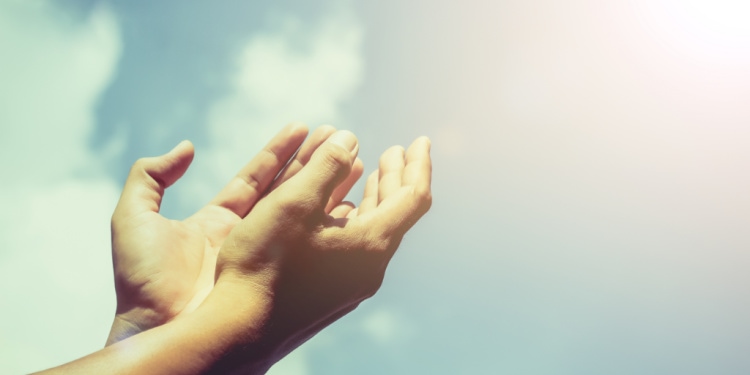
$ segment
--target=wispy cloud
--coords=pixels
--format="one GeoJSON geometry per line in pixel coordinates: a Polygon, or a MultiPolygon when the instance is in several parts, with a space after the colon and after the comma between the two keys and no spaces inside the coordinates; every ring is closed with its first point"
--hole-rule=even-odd
{"type": "Polygon", "coordinates": [[[119,193],[119,188],[102,173],[102,167],[86,145],[93,125],[93,112],[97,99],[113,75],[120,52],[118,25],[107,8],[96,8],[84,22],[74,22],[61,9],[46,1],[22,2],[0,2],[0,93],[0,121],[3,125],[3,135],[0,139],[0,173],[5,177],[0,190],[0,203],[4,208],[0,216],[0,287],[2,319],[0,323],[0,350],[3,354],[0,373],[27,372],[59,364],[97,349],[103,345],[114,309],[109,242],[109,218],[119,193]]]}
{"type": "MultiPolygon", "coordinates": [[[[0,203],[6,208],[0,216],[0,295],[4,319],[0,324],[0,352],[12,360],[1,363],[0,372],[22,373],[56,365],[95,350],[103,345],[114,308],[109,237],[109,219],[120,189],[103,171],[102,154],[93,154],[87,144],[93,128],[95,104],[113,76],[121,50],[119,30],[114,14],[106,8],[97,8],[84,21],[77,21],[51,2],[0,2],[0,82],[0,120],[5,130],[0,142],[0,173],[9,177],[0,188],[0,203]]],[[[253,36],[237,54],[237,70],[232,91],[213,105],[207,121],[210,149],[199,149],[194,166],[175,190],[186,212],[204,203],[285,123],[299,119],[313,125],[342,121],[341,105],[363,80],[362,28],[349,13],[335,13],[310,26],[295,19],[282,19],[270,31],[253,36]]],[[[310,372],[305,348],[301,349],[273,369],[276,373],[305,374],[310,372]]]]}
{"type": "Polygon", "coordinates": [[[254,36],[238,54],[233,90],[225,97],[214,104],[208,116],[208,131],[211,147],[207,150],[197,150],[195,164],[186,177],[187,182],[175,188],[180,191],[183,205],[197,207],[211,198],[229,178],[261,148],[280,127],[291,121],[302,121],[314,126],[324,123],[336,123],[342,118],[341,105],[352,93],[363,79],[362,28],[350,14],[342,12],[333,14],[312,27],[295,19],[281,19],[273,30],[254,36]]]}
{"type": "Polygon", "coordinates": [[[411,334],[412,327],[407,324],[402,316],[390,309],[382,308],[370,312],[362,320],[362,328],[365,334],[373,341],[381,345],[389,345],[394,343],[407,337],[411,334]]]}
{"type": "MultiPolygon", "coordinates": [[[[184,182],[175,187],[183,207],[197,208],[209,200],[271,137],[283,125],[292,121],[304,121],[312,127],[325,123],[337,124],[342,119],[341,104],[347,100],[363,79],[362,28],[354,17],[344,11],[329,16],[312,26],[295,19],[281,19],[273,30],[254,36],[238,54],[233,90],[225,97],[214,104],[208,118],[208,132],[210,139],[210,149],[197,150],[195,161],[184,182]]],[[[269,374],[301,375],[310,374],[309,347],[302,347],[273,367],[269,374]]]]}

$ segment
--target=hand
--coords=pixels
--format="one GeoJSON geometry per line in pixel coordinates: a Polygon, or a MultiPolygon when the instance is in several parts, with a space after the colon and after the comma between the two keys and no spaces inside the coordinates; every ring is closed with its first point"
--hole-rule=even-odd
{"type": "MultiPolygon", "coordinates": [[[[160,157],[141,159],[134,164],[112,219],[112,237],[115,284],[117,295],[117,311],[107,345],[182,316],[196,309],[211,291],[214,285],[216,259],[220,249],[229,233],[250,211],[305,139],[307,128],[300,124],[291,124],[285,128],[268,143],[211,202],[184,221],[169,220],[159,214],[159,206],[165,190],[183,175],[192,161],[194,150],[189,142],[182,142],[170,152],[160,157]]],[[[314,132],[281,175],[285,178],[293,176],[309,159],[314,150],[336,130],[325,125],[314,132]]],[[[332,199],[331,206],[338,204],[335,199],[340,201],[361,174],[362,166],[359,160],[353,169],[351,176],[332,199]]],[[[245,230],[253,231],[251,224],[245,230]]]]}
{"type": "Polygon", "coordinates": [[[268,306],[249,309],[254,315],[243,319],[247,336],[245,345],[235,350],[213,368],[218,374],[237,370],[247,373],[264,370],[326,326],[355,308],[360,302],[374,294],[381,284],[386,267],[404,235],[429,208],[431,203],[430,181],[431,177],[430,144],[427,138],[419,138],[405,151],[400,147],[392,147],[381,156],[379,170],[368,178],[363,199],[358,208],[347,202],[330,207],[330,198],[350,173],[356,155],[357,141],[353,134],[339,130],[317,149],[308,164],[262,200],[233,230],[221,250],[217,264],[217,286],[212,294],[230,296],[237,300],[265,301],[268,306]]]}
{"type": "MultiPolygon", "coordinates": [[[[340,201],[361,173],[361,161],[353,159],[357,149],[356,139],[349,132],[338,132],[326,142],[327,134],[318,130],[302,147],[295,158],[277,178],[270,194],[255,204],[272,178],[262,173],[246,175],[242,172],[278,170],[284,162],[263,163],[271,153],[256,157],[239,175],[253,177],[254,184],[231,183],[210,204],[229,210],[242,218],[224,241],[217,262],[218,277],[215,286],[203,303],[191,313],[178,312],[180,318],[129,338],[84,357],[44,372],[52,374],[87,373],[112,373],[195,374],[209,371],[253,373],[263,373],[276,361],[327,325],[354,308],[378,289],[387,263],[405,233],[429,208],[431,202],[429,142],[425,137],[415,141],[406,153],[399,147],[390,148],[381,158],[379,173],[370,176],[359,209],[340,201]],[[253,210],[247,214],[237,210],[253,210]]],[[[129,227],[118,227],[150,212],[156,215],[163,190],[183,173],[192,157],[192,148],[181,145],[164,157],[139,162],[129,178],[113,219],[114,232],[124,235],[129,227]]],[[[154,271],[148,260],[165,262],[163,257],[140,254],[141,246],[126,243],[114,249],[117,275],[139,277],[137,270],[154,271]]],[[[158,312],[138,303],[161,301],[136,286],[132,289],[118,289],[118,303],[132,303],[134,310],[158,312]]],[[[274,147],[285,144],[293,150],[305,135],[288,137],[298,133],[293,126],[290,133],[282,133],[269,144],[269,149],[280,151],[278,160],[288,159],[292,153],[274,147]]],[[[148,220],[136,221],[130,233],[139,234],[148,220]]],[[[151,248],[159,253],[161,246],[151,248]]]]}

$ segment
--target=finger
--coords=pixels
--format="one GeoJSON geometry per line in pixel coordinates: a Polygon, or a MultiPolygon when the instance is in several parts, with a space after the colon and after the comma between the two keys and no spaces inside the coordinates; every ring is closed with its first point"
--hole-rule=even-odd
{"type": "Polygon", "coordinates": [[[372,210],[377,207],[378,203],[378,183],[379,171],[374,171],[368,176],[365,187],[364,192],[363,198],[358,208],[358,215],[361,215],[372,210]]]}
{"type": "Polygon", "coordinates": [[[426,137],[420,137],[411,144],[406,153],[405,166],[402,181],[402,186],[415,186],[420,185],[421,189],[429,188],[431,181],[431,174],[432,167],[429,153],[431,145],[430,140],[426,137]]]}
{"type": "Polygon", "coordinates": [[[160,206],[165,189],[169,187],[183,175],[193,160],[194,148],[191,142],[183,141],[166,154],[156,157],[143,158],[136,161],[132,167],[126,182],[119,202],[115,211],[115,215],[129,216],[143,212],[159,212],[160,206]]]}
{"type": "Polygon", "coordinates": [[[363,163],[360,158],[356,158],[352,166],[350,174],[346,178],[340,185],[335,188],[330,198],[326,207],[325,212],[330,213],[333,208],[339,205],[362,175],[364,168],[363,163]]]}
{"type": "Polygon", "coordinates": [[[294,154],[307,135],[307,126],[301,123],[291,123],[285,127],[247,164],[239,172],[209,204],[224,207],[241,217],[245,216],[258,200],[287,162],[294,154]]]}
{"type": "Polygon", "coordinates": [[[314,202],[324,209],[328,202],[334,189],[346,179],[349,175],[358,150],[358,144],[356,136],[349,131],[341,130],[332,135],[316,149],[309,161],[296,175],[289,179],[285,185],[290,185],[289,189],[302,198],[310,198],[310,202],[314,202]]]}
{"type": "Polygon", "coordinates": [[[385,151],[380,158],[379,169],[378,203],[382,202],[385,198],[400,188],[402,176],[405,164],[404,157],[404,149],[400,146],[393,146],[385,151]]]}
{"type": "Polygon", "coordinates": [[[331,210],[328,214],[334,218],[343,218],[348,216],[350,212],[354,210],[355,207],[353,203],[346,201],[348,202],[342,202],[336,206],[331,210]]]}
{"type": "Polygon", "coordinates": [[[323,125],[316,129],[304,143],[300,148],[294,158],[277,177],[269,190],[273,190],[281,184],[299,172],[309,160],[316,149],[332,135],[336,130],[333,126],[327,125],[323,125]]]}
{"type": "Polygon", "coordinates": [[[358,216],[358,212],[359,208],[355,207],[355,208],[348,212],[346,216],[347,219],[352,219],[357,217],[358,216]]]}
{"type": "Polygon", "coordinates": [[[359,218],[366,222],[366,226],[372,228],[374,232],[381,233],[386,237],[403,235],[429,210],[432,201],[431,184],[431,178],[430,141],[425,136],[416,140],[410,147],[409,153],[410,167],[406,178],[409,183],[391,194],[364,218],[360,210],[359,218]]]}

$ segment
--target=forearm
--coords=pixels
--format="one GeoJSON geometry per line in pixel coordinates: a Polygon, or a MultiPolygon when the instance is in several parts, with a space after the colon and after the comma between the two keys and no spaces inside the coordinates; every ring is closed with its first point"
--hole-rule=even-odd
{"type": "MultiPolygon", "coordinates": [[[[41,374],[65,374],[98,373],[121,374],[141,373],[156,374],[200,374],[211,368],[223,357],[238,347],[251,348],[260,344],[260,332],[267,315],[262,306],[267,306],[238,293],[230,288],[223,288],[217,285],[217,293],[212,293],[202,306],[191,314],[159,327],[154,328],[114,344],[80,359],[40,373],[41,374]]],[[[242,359],[245,369],[258,373],[264,373],[270,366],[266,358],[251,351],[242,359]]]]}

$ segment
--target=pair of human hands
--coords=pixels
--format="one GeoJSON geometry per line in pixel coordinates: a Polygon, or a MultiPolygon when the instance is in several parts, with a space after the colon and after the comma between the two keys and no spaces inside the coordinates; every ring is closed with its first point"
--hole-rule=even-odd
{"type": "Polygon", "coordinates": [[[362,161],[356,158],[358,143],[353,134],[326,126],[319,128],[305,141],[308,129],[302,124],[290,124],[274,137],[209,204],[184,221],[169,220],[158,214],[164,190],[183,175],[193,158],[193,147],[186,141],[162,157],[141,159],[133,166],[112,220],[113,257],[117,295],[117,310],[108,344],[190,314],[212,293],[224,293],[239,301],[250,301],[255,305],[245,320],[247,335],[261,335],[264,360],[271,364],[326,326],[354,308],[378,289],[388,262],[404,234],[429,209],[431,168],[428,139],[419,137],[407,150],[394,146],[381,155],[379,169],[368,177],[362,201],[358,207],[342,200],[363,173],[362,161]]]}

